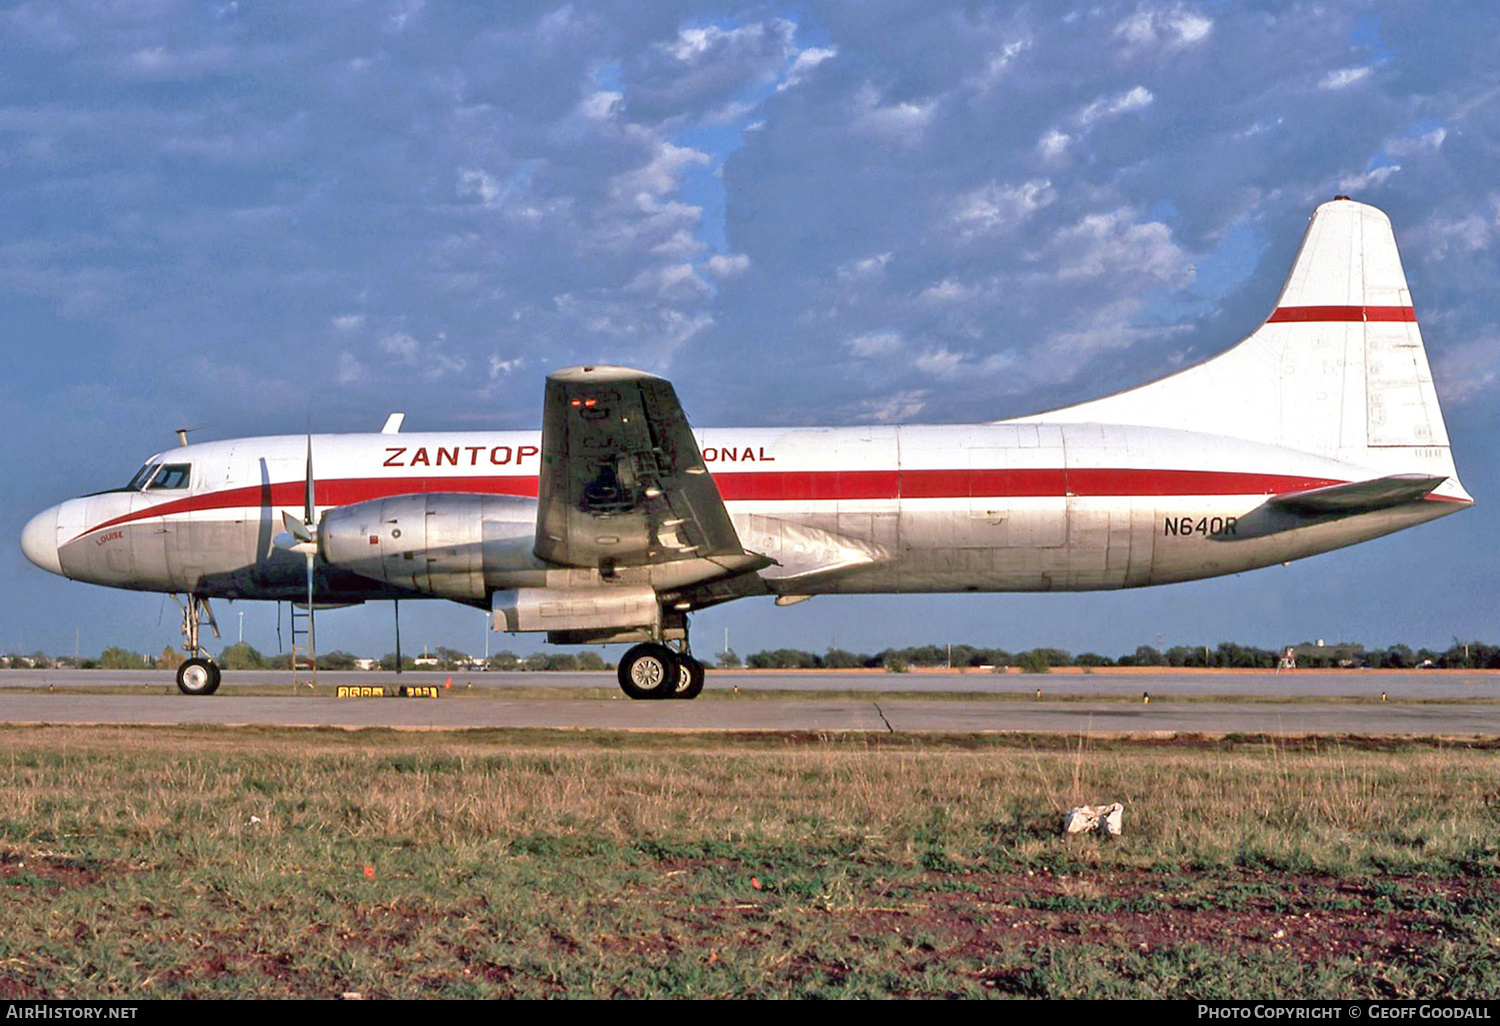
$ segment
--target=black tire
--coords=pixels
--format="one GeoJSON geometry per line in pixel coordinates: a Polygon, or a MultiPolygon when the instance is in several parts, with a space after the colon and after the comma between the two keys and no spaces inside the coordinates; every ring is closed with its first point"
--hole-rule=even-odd
{"type": "Polygon", "coordinates": [[[704,687],[706,672],[701,662],[689,655],[678,655],[679,669],[678,686],[668,697],[676,699],[689,700],[697,697],[704,687]]]}
{"type": "Polygon", "coordinates": [[[646,643],[631,648],[620,661],[617,671],[617,678],[622,689],[628,697],[639,700],[669,697],[680,675],[678,657],[666,646],[654,643],[646,643]]]}
{"type": "Polygon", "coordinates": [[[213,694],[217,689],[221,680],[221,670],[210,660],[199,656],[187,660],[179,666],[176,676],[177,686],[184,695],[205,696],[213,694]]]}

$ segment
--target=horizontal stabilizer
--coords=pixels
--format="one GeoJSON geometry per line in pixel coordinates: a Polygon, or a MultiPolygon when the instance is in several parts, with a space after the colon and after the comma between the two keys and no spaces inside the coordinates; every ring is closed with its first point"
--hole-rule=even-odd
{"type": "Polygon", "coordinates": [[[1448,478],[1442,476],[1411,473],[1392,475],[1372,480],[1335,485],[1277,495],[1270,500],[1270,504],[1301,513],[1350,515],[1384,509],[1423,499],[1448,478]]]}

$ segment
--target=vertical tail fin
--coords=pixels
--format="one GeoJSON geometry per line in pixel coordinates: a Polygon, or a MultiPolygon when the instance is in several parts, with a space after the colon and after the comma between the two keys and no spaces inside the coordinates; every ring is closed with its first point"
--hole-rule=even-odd
{"type": "Polygon", "coordinates": [[[1383,474],[1421,472],[1450,478],[1438,493],[1467,499],[1457,480],[1443,418],[1390,221],[1381,210],[1341,197],[1316,209],[1275,309],[1261,327],[1233,348],[1208,361],[1147,385],[1087,403],[1022,419],[1033,422],[1105,422],[1171,428],[1224,435],[1330,456],[1383,474]]]}

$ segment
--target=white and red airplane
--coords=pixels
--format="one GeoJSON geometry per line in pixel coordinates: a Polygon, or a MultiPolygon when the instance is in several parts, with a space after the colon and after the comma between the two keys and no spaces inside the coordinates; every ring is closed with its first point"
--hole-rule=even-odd
{"type": "Polygon", "coordinates": [[[619,663],[619,683],[630,697],[695,697],[705,676],[688,647],[688,613],[735,598],[768,594],[784,605],[818,594],[1119,589],[1191,580],[1276,564],[1374,538],[1472,505],[1460,483],[1390,223],[1382,211],[1341,197],[1317,208],[1274,312],[1250,337],[1210,361],[1141,387],[1058,411],[976,425],[691,430],[668,381],[639,371],[598,365],[568,368],[547,377],[542,431],[404,434],[395,415],[381,433],[247,438],[190,444],[151,457],[125,488],[61,502],[26,525],[21,546],[35,565],[78,581],[183,595],[190,655],[177,674],[184,693],[211,694],[220,675],[198,646],[197,627],[210,598],[352,603],[381,599],[444,598],[493,611],[495,629],[545,632],[552,643],[636,642],[619,663]]]}

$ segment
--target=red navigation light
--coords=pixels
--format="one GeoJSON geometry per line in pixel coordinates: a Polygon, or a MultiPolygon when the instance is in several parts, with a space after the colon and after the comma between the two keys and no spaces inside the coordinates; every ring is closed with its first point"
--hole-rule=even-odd
{"type": "Polygon", "coordinates": [[[597,403],[597,399],[593,398],[589,398],[584,401],[583,405],[587,407],[594,407],[597,403]]]}

